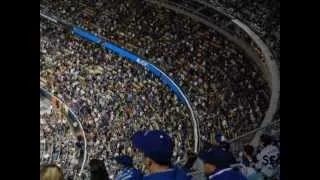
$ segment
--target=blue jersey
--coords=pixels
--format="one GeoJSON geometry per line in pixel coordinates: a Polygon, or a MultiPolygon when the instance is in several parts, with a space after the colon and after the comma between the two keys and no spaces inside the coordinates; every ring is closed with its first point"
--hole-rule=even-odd
{"type": "Polygon", "coordinates": [[[145,176],[144,176],[143,180],[190,180],[191,178],[191,176],[187,176],[187,174],[180,168],[176,167],[168,170],[164,172],[155,173],[145,176]]]}
{"type": "Polygon", "coordinates": [[[141,172],[137,169],[133,168],[125,168],[119,172],[116,177],[115,180],[142,180],[143,176],[141,172]]]}
{"type": "Polygon", "coordinates": [[[209,180],[246,180],[248,179],[244,176],[243,176],[241,172],[232,170],[231,168],[227,168],[227,169],[220,170],[209,176],[209,180]]]}

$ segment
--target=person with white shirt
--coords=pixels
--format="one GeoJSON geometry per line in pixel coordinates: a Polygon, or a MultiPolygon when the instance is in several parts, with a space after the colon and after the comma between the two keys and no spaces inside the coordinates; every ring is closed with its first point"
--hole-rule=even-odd
{"type": "Polygon", "coordinates": [[[258,153],[256,157],[257,159],[256,169],[260,171],[262,175],[263,175],[268,178],[272,178],[273,177],[280,171],[279,164],[280,152],[278,148],[272,144],[272,140],[271,136],[264,134],[260,136],[260,141],[262,148],[260,152],[258,153]]]}

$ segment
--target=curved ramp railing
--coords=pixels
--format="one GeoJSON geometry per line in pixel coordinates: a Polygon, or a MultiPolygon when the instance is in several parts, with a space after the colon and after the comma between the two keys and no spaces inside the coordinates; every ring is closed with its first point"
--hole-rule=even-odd
{"type": "Polygon", "coordinates": [[[46,89],[42,87],[40,87],[40,94],[47,98],[51,101],[54,100],[53,102],[56,102],[56,104],[59,104],[59,107],[63,108],[63,109],[67,116],[67,119],[71,128],[72,130],[73,128],[73,132],[78,131],[80,131],[82,136],[83,136],[84,146],[84,154],[82,158],[83,159],[82,162],[80,170],[78,174],[79,177],[82,174],[85,164],[87,160],[87,142],[85,133],[81,123],[78,118],[72,110],[61,100],[52,94],[46,89]],[[78,126],[76,127],[72,124],[77,123],[78,126]]]}
{"type": "Polygon", "coordinates": [[[57,24],[62,23],[60,24],[67,25],[71,28],[73,33],[78,36],[90,42],[101,45],[102,48],[110,50],[120,56],[124,57],[131,62],[141,65],[157,77],[161,79],[164,84],[168,86],[177,97],[180,101],[182,103],[187,106],[190,112],[193,126],[194,144],[194,151],[196,154],[199,150],[199,143],[200,143],[199,139],[200,135],[199,130],[199,125],[197,120],[193,109],[191,104],[189,100],[178,85],[165,73],[157,67],[151,63],[147,61],[127,50],[122,48],[115,44],[110,42],[104,41],[102,38],[84,30],[76,26],[71,25],[55,17],[54,18],[40,12],[40,16],[48,20],[57,24]]]}
{"type": "Polygon", "coordinates": [[[254,136],[259,133],[260,134],[266,133],[267,134],[274,136],[279,136],[280,132],[280,119],[279,119],[261,127],[255,129],[238,137],[234,139],[230,140],[231,148],[232,152],[236,155],[243,149],[243,145],[247,144],[251,144],[250,143],[253,137],[254,136]]]}
{"type": "MultiPolygon", "coordinates": [[[[268,82],[269,87],[271,91],[271,97],[269,102],[269,106],[263,119],[260,127],[263,127],[272,121],[275,114],[278,108],[278,104],[280,95],[280,74],[278,65],[277,61],[266,44],[261,40],[261,38],[246,25],[226,12],[222,9],[209,4],[204,1],[200,0],[195,0],[200,7],[194,8],[191,6],[186,7],[172,0],[163,1],[157,0],[144,0],[146,1],[173,11],[179,14],[182,14],[195,20],[209,27],[214,29],[222,35],[242,49],[243,49],[247,56],[251,58],[256,65],[261,69],[263,74],[268,82]],[[224,25],[218,25],[216,20],[198,11],[199,9],[203,9],[205,8],[211,8],[210,10],[214,11],[217,13],[221,14],[221,16],[225,21],[224,25]]],[[[255,135],[251,137],[251,142],[249,143],[256,147],[257,143],[260,132],[258,131],[255,135]]],[[[192,3],[194,1],[192,0],[184,2],[184,3],[188,4],[188,2],[192,3]]]]}

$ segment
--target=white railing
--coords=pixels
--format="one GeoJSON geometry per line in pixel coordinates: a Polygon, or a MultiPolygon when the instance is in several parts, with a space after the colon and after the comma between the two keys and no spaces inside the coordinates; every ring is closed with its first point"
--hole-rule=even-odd
{"type": "MultiPolygon", "coordinates": [[[[60,107],[62,106],[66,111],[71,113],[73,117],[76,121],[79,126],[81,132],[84,140],[84,155],[80,170],[78,174],[78,176],[81,176],[82,173],[86,162],[87,160],[87,142],[85,133],[82,125],[78,118],[70,108],[61,100],[57,97],[51,94],[49,91],[42,87],[40,87],[41,92],[42,91],[51,97],[57,98],[56,99],[60,105],[60,107]]],[[[70,124],[69,120],[68,122],[72,129],[73,128],[73,124],[70,124]]]]}
{"type": "MultiPolygon", "coordinates": [[[[196,153],[198,152],[200,147],[199,148],[200,143],[199,138],[200,140],[199,124],[197,119],[196,119],[194,111],[191,104],[186,96],[182,91],[178,85],[162,71],[155,66],[153,65],[154,68],[158,70],[158,71],[162,73],[162,75],[166,77],[176,88],[179,92],[182,97],[186,103],[187,106],[190,112],[192,120],[194,135],[194,142],[195,140],[194,147],[194,152],[196,153]]],[[[52,21],[52,18],[49,17],[51,16],[45,15],[40,12],[40,16],[41,16],[50,21],[52,21]]],[[[64,20],[59,19],[55,18],[58,23],[60,22],[64,22],[64,20]]],[[[64,25],[71,25],[71,24],[66,22],[64,25]]],[[[73,113],[72,110],[71,112],[73,113]]],[[[54,20],[53,22],[55,22],[54,20]]],[[[151,64],[150,62],[149,64],[151,64]]]]}
{"type": "MultiPolygon", "coordinates": [[[[256,33],[255,33],[246,25],[239,20],[234,18],[232,15],[231,17],[224,15],[229,13],[223,13],[223,17],[230,17],[229,21],[236,26],[246,34],[248,35],[252,42],[256,44],[257,48],[259,48],[265,60],[264,66],[262,70],[263,72],[267,71],[269,76],[265,77],[269,84],[272,94],[269,102],[269,106],[265,116],[260,126],[263,127],[272,121],[274,115],[278,107],[277,102],[279,101],[280,91],[280,74],[279,69],[273,56],[269,49],[256,33]]],[[[213,21],[211,18],[204,15],[194,9],[188,8],[176,3],[171,1],[149,0],[144,0],[151,3],[156,4],[181,14],[183,14],[214,29],[223,35],[232,42],[243,48],[243,49],[251,59],[261,58],[258,54],[251,52],[255,52],[253,48],[247,43],[243,40],[233,34],[228,31],[223,29],[216,24],[217,22],[213,21]]],[[[250,143],[254,146],[256,146],[260,131],[256,131],[256,136],[252,137],[250,143]]],[[[208,6],[208,4],[204,4],[201,0],[196,1],[212,8],[212,6],[208,6]]],[[[223,9],[219,9],[217,12],[223,12],[223,9]]],[[[259,68],[260,66],[258,62],[259,60],[254,62],[258,64],[259,68]]]]}
{"type": "Polygon", "coordinates": [[[260,133],[258,134],[266,133],[274,136],[278,136],[280,131],[280,119],[279,119],[261,127],[255,129],[238,137],[231,140],[230,139],[230,144],[232,152],[236,155],[239,151],[241,151],[244,145],[250,143],[253,137],[258,132],[260,133]]]}

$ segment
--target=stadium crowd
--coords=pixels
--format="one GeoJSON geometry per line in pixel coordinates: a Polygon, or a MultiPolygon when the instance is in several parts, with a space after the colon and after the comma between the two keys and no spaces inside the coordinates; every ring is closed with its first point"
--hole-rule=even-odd
{"type": "MultiPolygon", "coordinates": [[[[135,0],[129,1],[116,0],[106,1],[80,1],[76,3],[70,0],[60,1],[41,0],[42,10],[72,23],[122,46],[145,58],[162,69],[177,83],[189,98],[197,113],[202,140],[212,142],[217,133],[222,133],[229,139],[235,138],[259,126],[267,109],[270,93],[266,82],[259,71],[238,47],[213,30],[193,21],[189,18],[175,13],[166,9],[135,0]]],[[[178,101],[175,95],[156,78],[140,66],[133,64],[118,56],[95,45],[73,36],[68,29],[40,20],[41,47],[40,52],[40,77],[46,82],[46,86],[58,97],[64,101],[79,116],[87,137],[89,159],[104,159],[110,174],[116,174],[117,166],[113,166],[112,157],[122,155],[137,156],[137,152],[131,145],[129,137],[139,130],[149,130],[164,129],[174,140],[173,160],[178,161],[184,158],[185,153],[193,147],[193,132],[188,109],[178,101]]]]}
{"type": "Polygon", "coordinates": [[[78,159],[75,146],[76,142],[74,135],[71,132],[69,124],[67,122],[66,118],[61,115],[61,113],[57,113],[52,111],[53,112],[45,113],[40,115],[40,164],[56,163],[60,165],[65,171],[65,177],[73,177],[78,168],[78,159]]]}
{"type": "Polygon", "coordinates": [[[268,102],[270,94],[266,81],[262,77],[261,73],[258,68],[250,64],[244,53],[233,44],[214,31],[181,15],[153,5],[147,4],[143,1],[111,1],[107,3],[99,3],[99,1],[83,9],[79,7],[74,7],[74,4],[65,2],[58,7],[65,9],[58,11],[57,17],[60,17],[60,12],[65,12],[74,23],[113,42],[115,42],[151,61],[166,72],[180,85],[185,93],[190,97],[191,103],[195,105],[195,110],[199,113],[200,125],[205,139],[210,139],[209,133],[206,131],[215,132],[222,129],[228,138],[234,138],[250,130],[258,127],[268,106],[268,102]],[[75,9],[79,8],[79,11],[68,11],[73,8],[75,9]],[[96,4],[99,4],[98,8],[96,8],[96,4]],[[148,13],[148,17],[143,15],[148,13]],[[122,16],[121,20],[117,18],[122,16]]]}
{"type": "MultiPolygon", "coordinates": [[[[48,39],[44,34],[41,40],[43,55],[41,58],[42,70],[40,73],[41,78],[48,81],[47,86],[75,112],[80,118],[87,137],[88,145],[88,155],[93,158],[98,157],[108,160],[113,156],[119,154],[131,153],[128,141],[130,136],[136,131],[140,129],[166,129],[172,137],[173,136],[177,145],[175,149],[174,157],[181,159],[185,150],[193,147],[191,122],[187,122],[187,114],[186,107],[179,103],[174,95],[147,71],[132,64],[115,55],[93,47],[94,46],[77,38],[58,38],[62,36],[57,28],[55,34],[59,36],[48,39]]],[[[50,24],[43,24],[43,27],[50,24]]]]}
{"type": "MultiPolygon", "coordinates": [[[[115,0],[107,1],[102,0],[88,1],[80,1],[76,3],[70,0],[67,0],[58,2],[47,0],[42,0],[41,4],[46,5],[43,7],[50,7],[47,12],[51,12],[66,20],[73,22],[79,25],[84,25],[83,22],[87,23],[89,29],[93,28],[97,29],[101,28],[98,33],[102,32],[105,35],[112,34],[118,28],[126,24],[120,25],[121,21],[126,22],[121,19],[130,15],[133,15],[127,10],[132,8],[135,13],[140,14],[142,8],[146,9],[149,7],[144,2],[115,0]],[[139,8],[139,11],[134,10],[139,8]]],[[[280,1],[274,0],[266,1],[260,0],[256,1],[250,0],[200,0],[202,1],[210,3],[216,7],[223,9],[225,13],[229,14],[239,19],[246,24],[264,40],[274,53],[278,60],[280,60],[280,1]]],[[[225,18],[222,16],[215,16],[216,23],[221,25],[225,24],[225,18]]],[[[184,2],[189,0],[172,0],[175,2],[184,5],[184,2]]],[[[155,16],[156,12],[149,14],[155,16]]]]}
{"type": "MultiPolygon", "coordinates": [[[[114,176],[109,176],[106,167],[111,166],[98,159],[91,159],[89,163],[89,173],[87,177],[82,176],[82,179],[101,180],[113,179],[118,180],[179,180],[202,179],[201,176],[195,176],[192,166],[194,165],[197,158],[204,163],[200,172],[203,172],[207,179],[212,180],[276,180],[280,179],[280,155],[279,146],[273,141],[271,136],[264,134],[260,136],[260,145],[256,150],[250,145],[244,146],[237,160],[229,150],[228,142],[224,140],[223,136],[216,136],[217,144],[212,144],[206,149],[202,149],[198,154],[188,155],[186,165],[172,164],[172,157],[175,144],[170,136],[162,130],[151,130],[143,131],[139,130],[132,135],[131,139],[132,147],[137,151],[141,153],[141,161],[133,163],[132,157],[127,155],[117,155],[113,158],[117,165],[117,170],[114,176]],[[145,167],[144,172],[136,166],[142,163],[145,167]]],[[[63,168],[54,164],[42,164],[40,167],[40,180],[64,180],[63,168]]]]}
{"type": "Polygon", "coordinates": [[[228,13],[239,19],[246,24],[263,39],[268,46],[273,50],[276,56],[280,61],[280,1],[276,0],[262,1],[264,0],[205,0],[211,3],[217,7],[221,7],[228,13]]]}

